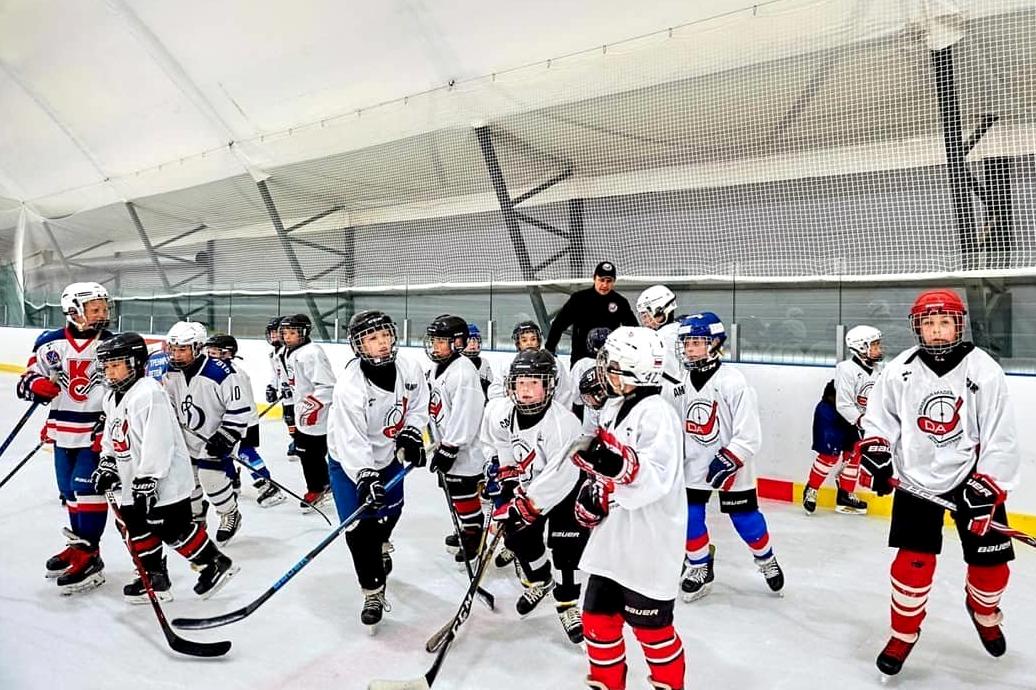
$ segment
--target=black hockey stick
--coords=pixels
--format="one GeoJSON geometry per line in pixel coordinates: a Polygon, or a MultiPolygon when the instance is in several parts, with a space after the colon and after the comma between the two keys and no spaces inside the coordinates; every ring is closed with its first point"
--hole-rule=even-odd
{"type": "Polygon", "coordinates": [[[26,464],[45,443],[41,440],[1,481],[0,479],[0,487],[6,484],[22,466],[26,464]]]}
{"type": "Polygon", "coordinates": [[[475,575],[455,615],[447,625],[447,633],[430,668],[422,677],[404,681],[382,680],[374,680],[369,683],[368,690],[429,690],[434,683],[446,656],[453,643],[460,628],[469,616],[478,585],[485,572],[503,532],[502,527],[496,533],[482,554],[476,568],[475,575]]]}
{"type": "MultiPolygon", "coordinates": [[[[439,478],[442,490],[445,497],[450,515],[459,540],[461,540],[461,528],[458,516],[454,507],[448,491],[446,487],[445,479],[441,474],[439,478]]],[[[495,597],[480,586],[477,591],[479,597],[486,605],[491,610],[495,610],[495,597]]],[[[463,541],[460,542],[460,551],[463,555],[463,561],[470,583],[474,578],[474,574],[471,563],[468,559],[465,552],[463,541]]],[[[434,648],[427,651],[434,651],[434,648]]]]}
{"type": "Polygon", "coordinates": [[[280,403],[277,401],[265,408],[262,412],[257,415],[257,419],[261,419],[275,407],[280,403]]]}
{"type": "Polygon", "coordinates": [[[133,549],[125,522],[112,491],[108,491],[105,495],[108,504],[111,509],[119,527],[119,531],[128,550],[157,617],[168,644],[173,650],[186,655],[198,657],[216,657],[226,655],[232,645],[231,641],[207,642],[192,641],[178,636],[171,628],[153,588],[150,578],[139,557],[133,549]]]}
{"type": "MultiPolygon", "coordinates": [[[[266,479],[274,486],[288,494],[313,510],[320,514],[327,524],[331,527],[332,523],[326,514],[317,507],[275,480],[271,477],[266,479]]],[[[228,456],[235,462],[251,471],[253,470],[249,464],[241,459],[233,449],[228,456]]],[[[181,423],[180,425],[182,429],[202,441],[207,442],[207,439],[203,435],[181,423]]]]}
{"type": "MultiPolygon", "coordinates": [[[[905,483],[895,478],[889,478],[889,484],[899,490],[938,505],[950,511],[957,511],[957,505],[938,494],[917,486],[905,483]]],[[[990,527],[996,531],[1036,548],[1036,537],[998,522],[992,521],[990,527]]]]}
{"type": "MultiPolygon", "coordinates": [[[[206,618],[178,618],[171,621],[176,628],[196,630],[217,627],[233,623],[248,617],[275,594],[339,536],[347,530],[367,509],[369,504],[369,500],[347,517],[319,543],[296,563],[277,581],[261,595],[246,606],[222,615],[206,618]]],[[[394,488],[414,466],[409,464],[384,486],[386,492],[394,488]]]]}
{"type": "Polygon", "coordinates": [[[41,403],[37,402],[33,402],[16,424],[8,436],[0,447],[0,458],[10,445],[16,436],[32,415],[41,403]]]}

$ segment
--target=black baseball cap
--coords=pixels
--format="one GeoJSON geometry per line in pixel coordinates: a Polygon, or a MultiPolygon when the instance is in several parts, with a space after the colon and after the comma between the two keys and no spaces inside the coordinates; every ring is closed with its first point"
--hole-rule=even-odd
{"type": "Polygon", "coordinates": [[[616,276],[616,269],[614,263],[607,261],[601,261],[596,267],[593,274],[594,277],[609,277],[615,280],[616,276]]]}

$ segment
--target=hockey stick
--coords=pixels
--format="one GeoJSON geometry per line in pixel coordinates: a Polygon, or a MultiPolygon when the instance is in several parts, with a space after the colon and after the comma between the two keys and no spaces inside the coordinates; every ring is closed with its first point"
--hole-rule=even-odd
{"type": "Polygon", "coordinates": [[[216,657],[225,655],[230,649],[232,645],[231,641],[210,642],[198,642],[179,637],[171,628],[153,588],[150,578],[139,557],[133,549],[127,527],[112,491],[108,491],[105,495],[108,504],[120,528],[119,531],[128,550],[157,617],[168,644],[173,650],[186,655],[198,657],[216,657]]]}
{"type": "MultiPolygon", "coordinates": [[[[448,511],[450,515],[459,541],[461,538],[461,528],[458,515],[455,510],[448,491],[446,487],[445,478],[440,475],[440,484],[448,507],[448,511]]],[[[491,610],[495,610],[495,596],[480,587],[477,591],[479,597],[486,605],[491,610]]],[[[474,579],[474,573],[472,569],[471,561],[467,557],[465,551],[463,542],[460,542],[460,553],[464,554],[464,565],[468,575],[469,582],[474,579]]],[[[433,648],[428,651],[434,651],[433,648]]]]}
{"type": "Polygon", "coordinates": [[[6,484],[22,466],[26,464],[45,443],[41,440],[2,480],[0,480],[0,487],[6,484]]]}
{"type": "MultiPolygon", "coordinates": [[[[271,477],[266,479],[271,484],[299,501],[313,510],[320,514],[327,524],[331,527],[332,523],[326,514],[317,507],[275,480],[271,477]]],[[[244,461],[232,450],[229,455],[230,459],[250,471],[253,469],[244,461]]],[[[194,430],[181,423],[180,425],[183,430],[204,442],[208,442],[206,438],[194,430]]]]}
{"type": "Polygon", "coordinates": [[[474,577],[456,613],[447,625],[447,633],[430,668],[422,677],[404,681],[382,680],[374,680],[369,683],[368,690],[430,690],[440,670],[446,656],[453,643],[460,628],[469,616],[478,585],[485,572],[503,532],[502,527],[496,533],[482,554],[477,566],[474,577]]]}
{"type": "MultiPolygon", "coordinates": [[[[897,489],[940,506],[951,511],[957,511],[957,505],[938,494],[917,486],[905,483],[895,478],[889,478],[889,484],[897,489]]],[[[1036,548],[1036,538],[1026,533],[999,522],[991,521],[991,528],[1007,536],[1022,542],[1036,548]]]]}
{"type": "MultiPolygon", "coordinates": [[[[173,626],[183,629],[197,630],[222,626],[239,621],[249,616],[275,594],[339,536],[347,530],[368,508],[369,500],[347,517],[319,543],[296,563],[276,582],[255,600],[241,608],[222,615],[206,618],[177,618],[172,621],[173,626]]],[[[402,481],[403,477],[413,469],[413,465],[408,465],[385,485],[385,492],[389,491],[402,481]]]]}
{"type": "Polygon", "coordinates": [[[15,437],[26,423],[41,403],[37,402],[33,402],[23,415],[0,447],[0,458],[11,444],[15,437]]]}
{"type": "Polygon", "coordinates": [[[280,403],[278,401],[271,404],[267,407],[260,413],[257,415],[257,419],[261,419],[275,407],[280,403]]]}

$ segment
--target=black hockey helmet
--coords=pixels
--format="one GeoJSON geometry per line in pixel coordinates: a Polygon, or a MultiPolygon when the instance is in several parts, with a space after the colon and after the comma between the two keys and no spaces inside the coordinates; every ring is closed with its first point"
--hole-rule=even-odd
{"type": "Polygon", "coordinates": [[[131,332],[126,332],[114,336],[102,342],[97,346],[96,353],[97,364],[103,371],[106,363],[122,360],[126,361],[129,366],[131,374],[120,380],[110,379],[105,373],[103,378],[105,387],[114,391],[125,391],[138,379],[144,377],[149,354],[146,342],[141,335],[131,332]]]}
{"type": "Polygon", "coordinates": [[[218,349],[220,352],[219,359],[229,360],[235,358],[238,352],[238,344],[236,338],[228,334],[214,334],[209,337],[204,344],[204,349],[218,349]]]}
{"type": "Polygon", "coordinates": [[[462,352],[466,348],[468,337],[468,326],[466,321],[457,315],[443,314],[434,318],[426,328],[424,343],[426,353],[430,359],[436,362],[441,362],[451,358],[456,353],[462,352]],[[446,339],[451,342],[450,355],[436,355],[432,346],[432,339],[446,339]]]}
{"type": "Polygon", "coordinates": [[[600,372],[597,366],[592,366],[581,375],[579,382],[579,393],[584,405],[596,410],[602,408],[608,397],[607,391],[600,377],[600,372]]]}
{"type": "Polygon", "coordinates": [[[545,350],[525,350],[518,353],[511,364],[506,382],[508,394],[519,412],[525,414],[535,414],[545,409],[550,405],[556,386],[558,374],[557,362],[552,354],[545,350]],[[517,389],[517,382],[518,378],[535,378],[542,381],[545,395],[543,401],[524,402],[520,400],[517,389]]]}
{"type": "Polygon", "coordinates": [[[355,354],[367,363],[378,366],[394,362],[398,352],[398,340],[396,326],[391,316],[380,310],[368,310],[355,313],[348,324],[349,342],[355,354]],[[388,354],[380,357],[373,356],[366,352],[362,346],[362,341],[365,336],[382,330],[389,331],[392,341],[391,348],[388,354]]]}
{"type": "Polygon", "coordinates": [[[275,345],[280,342],[279,331],[279,326],[283,316],[275,316],[269,320],[265,328],[265,338],[268,344],[275,345]]]}
{"type": "Polygon", "coordinates": [[[537,348],[542,347],[543,341],[543,337],[542,330],[536,322],[529,320],[517,323],[512,331],[512,340],[516,348],[520,350],[519,341],[522,333],[529,332],[535,332],[538,341],[537,348]]]}
{"type": "Polygon", "coordinates": [[[592,329],[588,332],[586,342],[588,351],[590,355],[595,356],[600,349],[604,345],[612,329],[605,327],[597,327],[592,329]]]}
{"type": "Polygon", "coordinates": [[[282,335],[283,340],[283,330],[293,329],[298,332],[303,343],[309,342],[311,331],[312,333],[312,321],[308,315],[303,313],[296,314],[282,317],[280,321],[278,330],[282,335]]]}

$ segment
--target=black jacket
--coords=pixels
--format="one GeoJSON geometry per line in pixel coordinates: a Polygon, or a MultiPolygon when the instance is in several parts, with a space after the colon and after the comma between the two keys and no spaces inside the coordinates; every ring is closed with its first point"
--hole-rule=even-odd
{"type": "Polygon", "coordinates": [[[605,327],[613,330],[620,326],[638,326],[638,321],[626,298],[613,289],[608,295],[601,295],[591,287],[573,293],[558,313],[551,326],[545,345],[546,349],[554,353],[564,331],[571,326],[572,330],[572,342],[571,363],[588,356],[587,343],[587,335],[592,328],[605,327]]]}

